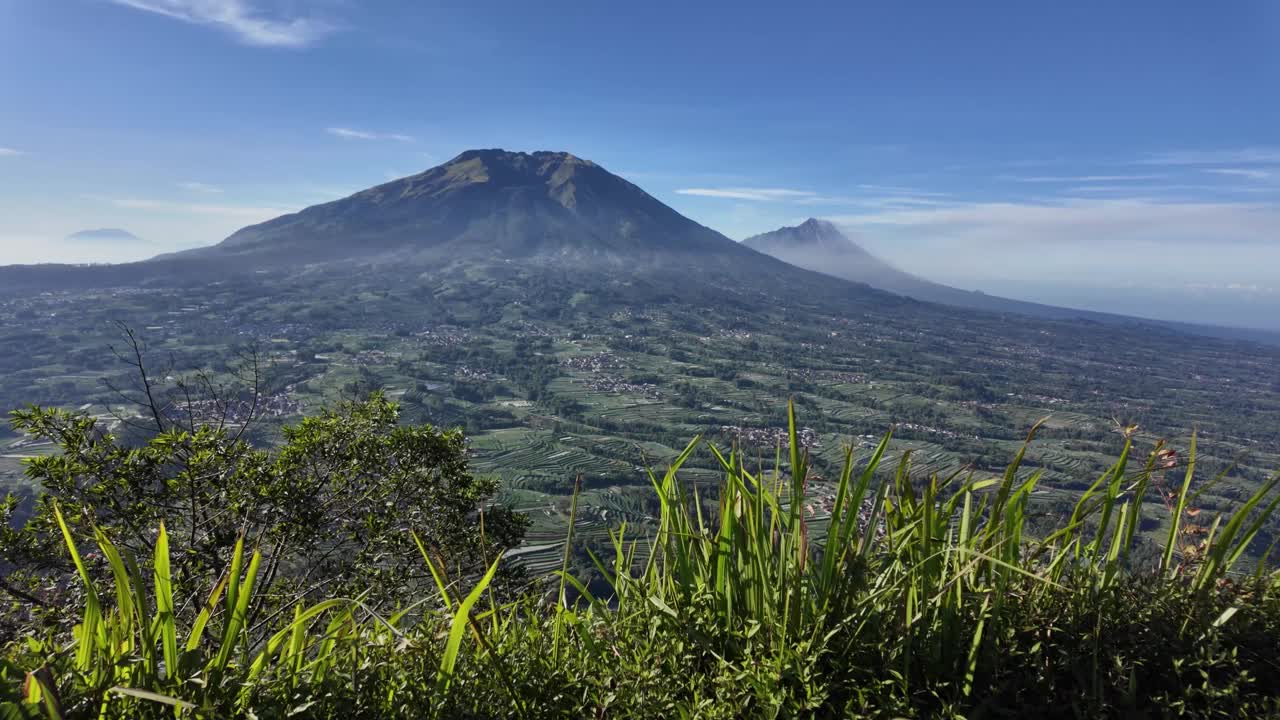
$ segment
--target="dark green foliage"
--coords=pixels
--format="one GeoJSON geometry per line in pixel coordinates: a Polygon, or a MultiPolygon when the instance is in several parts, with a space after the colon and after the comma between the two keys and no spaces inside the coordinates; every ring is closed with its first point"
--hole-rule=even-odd
{"type": "MultiPolygon", "coordinates": [[[[58,410],[33,407],[13,413],[15,429],[54,443],[62,453],[29,460],[26,474],[43,489],[34,516],[19,529],[9,527],[0,537],[0,555],[11,568],[4,582],[23,599],[24,609],[57,612],[65,600],[60,591],[73,568],[68,564],[52,509],[59,504],[77,537],[90,538],[97,527],[124,551],[146,558],[154,552],[155,528],[166,523],[173,548],[173,578],[178,587],[203,592],[222,573],[238,538],[247,538],[263,551],[263,579],[278,602],[368,592],[377,604],[391,606],[430,582],[413,556],[412,529],[446,561],[451,572],[469,572],[488,563],[495,553],[520,542],[524,519],[499,506],[476,512],[495,490],[495,481],[470,474],[462,432],[398,424],[398,408],[377,393],[367,401],[347,403],[283,429],[283,443],[271,450],[256,449],[224,428],[198,427],[194,432],[166,429],[140,445],[129,445],[102,429],[95,419],[58,410]]],[[[193,614],[200,603],[192,594],[181,603],[193,614]]]]}
{"type": "MultiPolygon", "coordinates": [[[[1020,472],[1021,451],[1001,477],[948,477],[913,483],[908,458],[883,483],[874,480],[888,436],[858,474],[848,452],[823,542],[812,539],[815,521],[804,493],[809,463],[791,416],[789,448],[772,473],[749,473],[738,455],[710,450],[725,475],[715,513],[687,491],[677,473],[700,445],[693,442],[663,477],[650,477],[659,505],[657,527],[632,540],[625,527],[612,531],[607,545],[590,551],[569,536],[559,603],[531,595],[503,604],[488,588],[498,562],[466,593],[423,543],[416,546],[437,590],[420,595],[416,613],[379,613],[370,608],[371,595],[300,602],[270,624],[271,635],[254,640],[239,619],[270,598],[255,582],[262,560],[236,545],[222,582],[198,590],[211,610],[192,623],[162,611],[169,589],[167,532],[155,550],[157,619],[147,623],[150,585],[131,569],[134,556],[98,532],[93,540],[111,565],[111,579],[96,580],[82,565],[83,619],[72,643],[36,637],[9,645],[0,683],[14,717],[173,717],[209,717],[420,718],[669,717],[1280,718],[1280,577],[1261,568],[1250,574],[1235,566],[1276,504],[1279,481],[1269,482],[1239,507],[1212,520],[1188,511],[1188,504],[1206,484],[1195,477],[1194,443],[1183,482],[1171,492],[1167,552],[1136,553],[1137,507],[1150,482],[1162,481],[1171,459],[1159,446],[1141,463],[1127,442],[1119,460],[1075,500],[1067,525],[1036,538],[1027,531],[1027,503],[1041,474],[1020,472]],[[180,675],[164,672],[157,658],[168,636],[185,643],[180,675]]],[[[78,544],[61,524],[67,549],[78,544]]]]}

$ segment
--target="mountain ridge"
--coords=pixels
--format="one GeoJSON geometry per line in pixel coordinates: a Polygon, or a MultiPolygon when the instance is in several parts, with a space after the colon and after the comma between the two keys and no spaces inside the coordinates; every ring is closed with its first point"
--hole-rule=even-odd
{"type": "MultiPolygon", "coordinates": [[[[772,231],[751,236],[742,241],[743,245],[777,258],[781,254],[802,254],[811,253],[823,256],[823,260],[838,260],[845,263],[857,262],[861,264],[860,271],[869,278],[879,274],[908,276],[909,275],[877,257],[849,238],[831,222],[811,217],[799,225],[782,227],[772,231]]],[[[819,267],[808,268],[820,272],[825,265],[813,263],[819,267]]],[[[856,281],[876,285],[865,279],[857,279],[856,281]]],[[[792,262],[800,267],[805,265],[792,262]]]]}
{"type": "Polygon", "coordinates": [[[1141,322],[1191,334],[1280,345],[1280,333],[1261,329],[1197,324],[1078,309],[1012,299],[937,283],[904,271],[869,252],[829,221],[811,217],[798,225],[786,226],[746,238],[741,244],[792,265],[917,300],[956,308],[1055,320],[1079,320],[1112,324],[1119,322],[1141,322]]]}
{"type": "Polygon", "coordinates": [[[316,269],[343,274],[368,265],[394,270],[400,278],[416,278],[428,272],[441,279],[457,263],[472,263],[464,271],[506,276],[499,263],[565,271],[602,271],[623,284],[643,275],[686,302],[726,302],[749,287],[778,301],[840,314],[871,303],[881,307],[924,300],[956,308],[1111,323],[1142,322],[1187,332],[1280,344],[1280,334],[1152,320],[1026,303],[951,288],[907,274],[866,252],[825,221],[815,220],[792,229],[836,259],[804,265],[791,264],[780,248],[760,253],[767,233],[739,243],[684,216],[635,185],[592,162],[564,152],[483,149],[466,151],[436,167],[238,230],[217,245],[116,265],[33,265],[0,267],[0,293],[217,282],[236,277],[288,277],[316,269]],[[863,274],[840,277],[832,268],[861,262],[863,274]]]}
{"type": "Polygon", "coordinates": [[[1108,321],[1120,316],[1104,313],[1016,300],[958,288],[932,281],[902,270],[864,249],[831,222],[810,217],[803,223],[752,236],[742,241],[744,245],[793,265],[915,299],[960,308],[1055,319],[1076,318],[1108,321]]]}
{"type": "Polygon", "coordinates": [[[479,251],[515,257],[559,252],[600,256],[666,252],[695,253],[715,252],[743,255],[728,238],[683,216],[628,181],[570,153],[542,151],[531,153],[491,149],[466,151],[447,162],[417,174],[384,183],[336,200],[243,228],[215,246],[165,257],[257,256],[265,260],[302,251],[314,258],[448,254],[455,256],[479,251]]]}
{"type": "Polygon", "coordinates": [[[131,232],[122,228],[107,227],[103,228],[94,228],[77,231],[68,235],[63,239],[73,242],[96,242],[109,241],[142,242],[142,238],[131,232]]]}

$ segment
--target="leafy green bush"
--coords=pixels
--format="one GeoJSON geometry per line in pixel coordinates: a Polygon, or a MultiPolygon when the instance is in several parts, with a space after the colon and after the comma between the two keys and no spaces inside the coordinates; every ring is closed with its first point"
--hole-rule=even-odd
{"type": "MultiPolygon", "coordinates": [[[[60,506],[73,536],[92,541],[98,533],[137,558],[151,558],[156,548],[156,529],[163,522],[169,530],[174,584],[188,593],[178,598],[177,609],[189,621],[201,604],[194,593],[207,591],[225,569],[235,546],[247,536],[263,556],[263,577],[273,605],[262,612],[273,614],[294,601],[369,592],[382,607],[408,601],[432,585],[418,562],[407,530],[417,532],[456,573],[483,570],[496,552],[520,543],[525,519],[499,506],[476,512],[495,492],[496,481],[471,475],[461,431],[400,425],[397,406],[377,393],[365,402],[350,402],[285,428],[283,442],[270,451],[253,448],[228,426],[202,426],[190,431],[168,426],[140,444],[129,444],[102,430],[95,419],[58,410],[33,407],[14,413],[14,429],[54,443],[62,453],[29,460],[26,475],[43,489],[33,517],[20,527],[0,531],[0,556],[9,567],[3,586],[22,600],[23,608],[57,623],[60,609],[77,598],[66,594],[76,570],[68,561],[55,511],[60,506]]],[[[105,565],[90,562],[91,575],[104,576],[105,565]]]]}
{"type": "MultiPolygon", "coordinates": [[[[505,602],[490,586],[501,559],[469,577],[448,574],[424,540],[410,534],[436,591],[389,614],[376,611],[367,594],[295,604],[261,639],[249,635],[242,620],[263,597],[260,554],[237,547],[199,614],[190,623],[171,609],[166,542],[157,542],[152,583],[145,582],[134,558],[97,531],[95,541],[113,571],[105,584],[77,565],[86,599],[73,636],[31,637],[9,646],[0,676],[11,716],[59,717],[228,716],[344,718],[417,717],[1081,717],[1280,717],[1280,594],[1274,573],[1239,568],[1280,497],[1278,475],[1232,512],[1201,524],[1192,502],[1207,484],[1196,481],[1194,443],[1180,484],[1164,485],[1174,458],[1160,445],[1140,461],[1128,441],[1116,463],[1081,494],[1063,528],[1036,538],[1027,533],[1028,504],[1040,474],[1021,469],[1021,451],[1001,477],[956,476],[912,482],[909,456],[881,479],[887,435],[860,470],[849,450],[827,521],[807,496],[808,464],[790,412],[791,445],[769,473],[751,473],[740,455],[707,448],[725,472],[714,514],[678,480],[680,466],[702,445],[695,439],[662,477],[651,476],[661,515],[644,536],[625,526],[612,531],[609,552],[589,556],[608,589],[596,594],[562,568],[550,597],[532,594],[505,602]],[[1158,490],[1170,506],[1165,547],[1148,557],[1134,552],[1147,494],[1158,490]]],[[[74,537],[54,507],[70,557],[79,558],[74,537]]]]}

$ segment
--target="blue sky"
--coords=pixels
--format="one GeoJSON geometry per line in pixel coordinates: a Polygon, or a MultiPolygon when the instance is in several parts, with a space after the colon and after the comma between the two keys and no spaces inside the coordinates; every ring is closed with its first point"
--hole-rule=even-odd
{"type": "Polygon", "coordinates": [[[129,259],[218,241],[239,227],[437,164],[470,147],[569,150],[627,177],[682,212],[737,239],[814,215],[835,220],[869,248],[908,270],[965,288],[1125,312],[1280,328],[1280,2],[731,3],[453,2],[322,0],[0,0],[0,263],[129,259]],[[140,243],[66,241],[73,231],[122,227],[143,238],[140,243]]]}

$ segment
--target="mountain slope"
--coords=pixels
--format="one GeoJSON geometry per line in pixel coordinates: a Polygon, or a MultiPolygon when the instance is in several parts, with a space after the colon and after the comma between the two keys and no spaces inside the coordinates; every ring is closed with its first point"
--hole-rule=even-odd
{"type": "Polygon", "coordinates": [[[744,239],[743,245],[796,266],[918,300],[967,309],[999,313],[1012,313],[1037,318],[1079,320],[1111,324],[1141,322],[1191,334],[1235,340],[1246,340],[1280,346],[1280,333],[1246,328],[1214,326],[1134,317],[1116,314],[1055,306],[994,296],[976,291],[967,291],[927,280],[898,269],[867,251],[829,222],[811,218],[799,225],[784,227],[744,239]]]}
{"type": "Polygon", "coordinates": [[[801,267],[886,289],[902,287],[910,287],[914,284],[927,282],[901,271],[876,257],[852,241],[830,222],[810,218],[800,225],[784,227],[743,240],[743,245],[801,267]]]}
{"type": "Polygon", "coordinates": [[[680,215],[634,185],[591,162],[563,152],[518,153],[499,150],[472,150],[425,172],[380,185],[344,198],[239,230],[217,246],[184,255],[207,257],[239,257],[268,263],[305,257],[310,261],[329,259],[481,254],[510,257],[555,254],[614,257],[668,253],[725,253],[744,256],[727,238],[680,215]]]}
{"type": "Polygon", "coordinates": [[[916,299],[964,308],[1000,312],[1008,312],[1047,318],[1079,318],[1109,321],[1118,317],[1111,314],[1065,308],[1009,299],[973,291],[967,291],[927,280],[903,271],[871,254],[845,235],[833,223],[811,218],[798,226],[788,227],[750,237],[743,241],[744,245],[794,265],[916,299]]]}
{"type": "Polygon", "coordinates": [[[45,266],[0,269],[0,290],[67,289],[132,285],[195,285],[238,277],[270,282],[279,288],[293,277],[328,277],[338,283],[370,282],[381,287],[449,288],[458,283],[482,283],[485,292],[521,301],[521,293],[546,286],[609,288],[610,303],[630,303],[649,298],[695,305],[733,306],[748,314],[767,303],[834,313],[859,308],[890,308],[914,304],[912,300],[805,270],[755,251],[681,215],[631,183],[586,160],[561,152],[518,153],[501,150],[472,150],[427,171],[241,229],[215,246],[165,255],[140,263],[93,267],[45,266]]]}
{"type": "Polygon", "coordinates": [[[69,234],[64,239],[71,242],[142,242],[141,238],[127,230],[119,228],[98,228],[96,229],[87,229],[69,234]]]}
{"type": "MultiPolygon", "coordinates": [[[[553,281],[563,287],[609,288],[611,302],[629,303],[643,297],[736,308],[746,315],[770,305],[837,315],[861,309],[904,308],[918,299],[966,308],[1115,323],[1134,319],[1012,301],[949,288],[899,271],[858,247],[831,225],[815,220],[738,243],[685,217],[631,183],[586,160],[561,152],[518,153],[501,150],[470,150],[441,166],[237,231],[216,246],[161,256],[145,262],[97,266],[52,265],[0,267],[0,294],[133,286],[191,286],[237,278],[278,288],[295,276],[321,274],[348,285],[359,275],[369,275],[373,286],[443,287],[460,278],[486,281],[490,292],[515,293],[553,281]]],[[[1237,331],[1177,325],[1180,330],[1241,337],[1237,331]]],[[[961,318],[957,311],[935,307],[927,312],[961,318]]]]}

